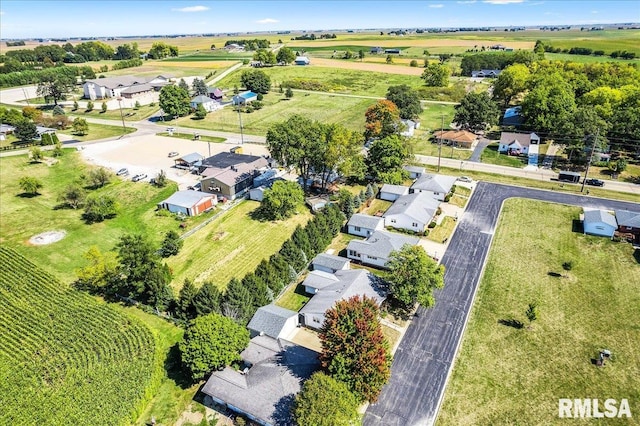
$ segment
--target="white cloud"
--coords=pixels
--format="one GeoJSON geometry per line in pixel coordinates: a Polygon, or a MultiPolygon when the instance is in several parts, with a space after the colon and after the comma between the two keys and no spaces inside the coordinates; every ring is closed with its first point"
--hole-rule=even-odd
{"type": "Polygon", "coordinates": [[[484,3],[495,4],[509,4],[522,3],[525,1],[523,0],[483,0],[484,3]]]}
{"type": "Polygon", "coordinates": [[[445,6],[442,4],[431,4],[427,7],[432,8],[442,8],[445,6]]]}
{"type": "Polygon", "coordinates": [[[596,10],[594,10],[590,12],[593,14],[597,14],[600,12],[596,10]]]}
{"type": "Polygon", "coordinates": [[[199,6],[192,6],[180,8],[176,8],[172,9],[172,11],[181,12],[200,12],[209,10],[209,7],[205,6],[197,5],[199,6]]]}
{"type": "Polygon", "coordinates": [[[256,23],[261,24],[267,24],[278,23],[279,21],[275,19],[270,18],[267,18],[263,19],[256,21],[256,23]]]}
{"type": "Polygon", "coordinates": [[[527,3],[528,6],[535,6],[544,4],[544,2],[542,1],[538,2],[530,3],[527,3]]]}
{"type": "Polygon", "coordinates": [[[477,0],[461,0],[463,1],[458,1],[455,3],[462,4],[471,4],[476,3],[477,0]]]}

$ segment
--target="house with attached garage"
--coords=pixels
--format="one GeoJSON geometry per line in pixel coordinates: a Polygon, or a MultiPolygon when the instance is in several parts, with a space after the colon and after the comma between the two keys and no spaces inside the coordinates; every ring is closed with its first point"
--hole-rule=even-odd
{"type": "Polygon", "coordinates": [[[440,202],[434,198],[428,193],[422,192],[417,192],[400,197],[387,210],[383,216],[385,227],[390,227],[418,233],[422,234],[432,220],[439,206],[440,202]]]}
{"type": "Polygon", "coordinates": [[[223,152],[202,160],[199,169],[201,180],[201,185],[202,191],[224,197],[231,200],[243,195],[252,187],[254,178],[259,175],[264,170],[268,170],[269,166],[269,162],[265,157],[227,152],[223,152]]]}
{"type": "Polygon", "coordinates": [[[615,232],[618,227],[615,216],[611,213],[607,211],[598,209],[588,209],[584,208],[581,217],[583,224],[583,228],[584,234],[613,238],[615,232]]]}
{"type": "Polygon", "coordinates": [[[347,257],[352,260],[368,265],[381,268],[385,268],[392,252],[399,250],[406,244],[413,245],[417,245],[420,240],[416,237],[381,230],[376,231],[365,240],[351,240],[347,246],[347,257]]]}
{"type": "Polygon", "coordinates": [[[499,143],[498,151],[510,155],[528,155],[532,145],[538,146],[540,143],[540,137],[534,133],[525,133],[503,132],[502,131],[499,143]]]}
{"type": "Polygon", "coordinates": [[[640,244],[640,211],[636,212],[625,210],[615,210],[615,215],[618,227],[617,230],[618,235],[634,240],[634,242],[640,244]]]}
{"type": "Polygon", "coordinates": [[[340,256],[336,256],[331,254],[325,253],[321,253],[316,256],[312,261],[312,269],[315,271],[323,271],[329,273],[334,273],[337,271],[350,269],[350,260],[340,256]]]}
{"type": "Polygon", "coordinates": [[[376,231],[384,229],[384,220],[382,217],[366,215],[366,214],[357,213],[352,215],[347,224],[347,233],[353,235],[368,237],[376,231]]]}
{"type": "Polygon", "coordinates": [[[404,186],[400,185],[384,184],[381,188],[379,192],[379,198],[383,200],[390,201],[394,201],[400,197],[409,193],[409,187],[404,186]]]}
{"type": "Polygon", "coordinates": [[[255,313],[247,326],[250,332],[251,337],[265,335],[274,339],[286,338],[292,334],[296,329],[298,325],[298,313],[272,304],[260,307],[255,313]]]}
{"type": "Polygon", "coordinates": [[[192,99],[190,103],[190,107],[195,110],[200,105],[202,105],[206,112],[211,112],[221,108],[221,104],[215,100],[207,96],[202,95],[198,95],[192,99]]]}
{"type": "Polygon", "coordinates": [[[464,149],[474,149],[478,141],[478,136],[466,130],[448,130],[444,131],[436,131],[434,134],[435,143],[442,144],[464,149]]]}
{"type": "Polygon", "coordinates": [[[177,191],[168,198],[158,204],[158,209],[166,209],[173,213],[177,213],[189,216],[196,216],[215,207],[217,203],[217,197],[203,192],[192,190],[184,190],[182,191],[177,191]]]}
{"type": "Polygon", "coordinates": [[[380,305],[386,297],[386,290],[381,279],[365,269],[355,269],[351,270],[339,270],[332,274],[321,271],[311,271],[303,283],[306,292],[314,295],[299,312],[301,324],[317,330],[321,328],[324,322],[326,311],[334,307],[337,302],[357,295],[366,296],[373,299],[380,305]]]}
{"type": "Polygon", "coordinates": [[[444,201],[446,196],[450,193],[456,181],[456,177],[434,174],[424,174],[415,181],[410,188],[409,193],[429,193],[435,200],[444,201]]]}

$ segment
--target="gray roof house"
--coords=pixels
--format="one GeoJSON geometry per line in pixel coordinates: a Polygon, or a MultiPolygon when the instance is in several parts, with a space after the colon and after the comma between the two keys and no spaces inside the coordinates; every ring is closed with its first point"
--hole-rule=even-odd
{"type": "Polygon", "coordinates": [[[379,304],[386,298],[386,290],[383,288],[381,280],[373,274],[364,269],[354,269],[352,270],[341,270],[337,271],[333,274],[328,274],[321,271],[312,271],[302,284],[307,287],[307,280],[314,279],[314,276],[321,275],[325,277],[325,285],[317,289],[314,295],[299,312],[305,326],[316,329],[320,329],[324,322],[324,318],[326,311],[332,308],[340,300],[345,300],[353,296],[360,295],[364,295],[375,300],[379,304]]]}
{"type": "Polygon", "coordinates": [[[527,154],[531,145],[540,145],[540,137],[533,132],[529,133],[503,132],[502,131],[498,149],[499,152],[505,152],[511,154],[527,154]]]}
{"type": "Polygon", "coordinates": [[[394,201],[400,197],[409,193],[409,187],[404,186],[400,185],[384,184],[379,191],[379,195],[380,199],[390,201],[394,201]]]}
{"type": "Polygon", "coordinates": [[[425,173],[425,169],[424,167],[408,165],[405,165],[404,167],[403,165],[403,169],[409,173],[410,180],[411,179],[415,179],[421,176],[425,173]]]}
{"type": "Polygon", "coordinates": [[[343,270],[350,269],[350,260],[343,257],[337,256],[331,254],[325,253],[319,253],[312,261],[313,270],[318,271],[324,271],[329,273],[333,273],[339,270],[343,270]]]}
{"type": "Polygon", "coordinates": [[[410,189],[410,193],[421,192],[426,192],[431,193],[433,197],[441,201],[444,201],[445,196],[450,192],[456,181],[456,177],[434,174],[422,174],[412,185],[410,189]]]}
{"type": "Polygon", "coordinates": [[[583,209],[583,229],[585,234],[608,237],[612,238],[618,226],[614,215],[604,210],[594,209],[583,209]]]}
{"type": "Polygon", "coordinates": [[[347,246],[347,258],[366,264],[382,268],[385,268],[390,256],[391,252],[399,250],[406,244],[413,245],[417,245],[420,240],[416,237],[381,230],[375,232],[365,240],[351,240],[347,246]]]}
{"type": "Polygon", "coordinates": [[[419,233],[422,233],[432,220],[439,206],[440,202],[428,193],[424,192],[417,192],[400,197],[385,213],[384,218],[385,227],[391,227],[399,229],[403,229],[419,233]]]}
{"type": "Polygon", "coordinates": [[[259,335],[265,335],[275,339],[281,338],[285,338],[291,334],[298,324],[298,313],[272,304],[269,304],[258,309],[247,326],[250,332],[252,337],[259,335]]]}
{"type": "Polygon", "coordinates": [[[347,224],[347,233],[353,235],[367,237],[377,230],[382,230],[384,227],[384,220],[382,217],[366,215],[366,214],[357,213],[352,215],[347,224]]]}
{"type": "Polygon", "coordinates": [[[629,235],[627,234],[632,234],[636,243],[640,243],[640,212],[635,212],[624,210],[616,210],[615,213],[619,233],[629,235]]]}
{"type": "Polygon", "coordinates": [[[200,104],[204,107],[205,111],[210,112],[219,109],[221,106],[219,102],[207,96],[203,95],[198,95],[192,99],[190,103],[190,107],[196,110],[200,104]]]}
{"type": "Polygon", "coordinates": [[[293,423],[290,414],[295,395],[300,392],[303,382],[311,376],[320,366],[317,353],[311,350],[281,339],[274,339],[265,335],[253,337],[241,356],[247,368],[238,371],[228,366],[223,371],[214,371],[203,387],[202,392],[212,398],[214,402],[221,404],[263,426],[289,425],[293,423]]]}

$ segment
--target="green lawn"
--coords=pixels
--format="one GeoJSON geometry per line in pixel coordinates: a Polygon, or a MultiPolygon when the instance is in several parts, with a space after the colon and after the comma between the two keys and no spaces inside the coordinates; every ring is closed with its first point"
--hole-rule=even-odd
{"type": "MultiPolygon", "coordinates": [[[[324,94],[306,93],[296,92],[294,97],[288,100],[281,94],[276,91],[264,96],[264,107],[260,110],[249,113],[242,113],[242,118],[243,129],[245,133],[257,135],[265,135],[272,124],[286,120],[291,114],[299,114],[326,123],[339,123],[352,130],[361,132],[364,127],[366,109],[376,101],[369,99],[342,97],[324,94]]],[[[189,116],[166,122],[166,124],[200,129],[239,132],[239,116],[237,112],[228,107],[208,114],[204,120],[196,120],[189,116]]]]}
{"type": "Polygon", "coordinates": [[[298,214],[287,220],[274,222],[261,222],[249,216],[259,205],[257,201],[243,201],[192,235],[186,238],[182,249],[178,255],[170,258],[167,263],[172,268],[174,276],[173,283],[176,290],[180,289],[186,277],[200,283],[209,279],[222,289],[226,288],[228,281],[234,277],[242,279],[247,272],[253,272],[260,262],[279,250],[281,246],[290,236],[298,224],[303,225],[310,219],[311,215],[306,207],[300,207],[298,214]]]}
{"type": "Polygon", "coordinates": [[[327,251],[332,250],[334,255],[340,255],[346,258],[346,248],[350,241],[356,239],[360,240],[364,238],[362,237],[353,235],[345,233],[340,232],[332,241],[330,245],[327,247],[327,251]]]}
{"type": "Polygon", "coordinates": [[[304,286],[300,283],[296,285],[290,285],[280,297],[274,302],[277,306],[297,312],[309,301],[311,297],[305,293],[304,286]]]}
{"type": "Polygon", "coordinates": [[[65,110],[67,114],[84,118],[93,118],[113,120],[120,123],[123,117],[125,121],[138,121],[146,119],[159,110],[160,108],[157,104],[153,106],[149,105],[142,105],[137,110],[133,108],[122,108],[122,116],[119,109],[109,110],[103,113],[101,109],[101,101],[94,101],[94,109],[90,111],[80,108],[74,111],[70,107],[66,107],[65,110]]]}
{"type": "MultiPolygon", "coordinates": [[[[572,207],[519,199],[513,199],[505,203],[484,274],[439,415],[438,424],[447,425],[503,424],[536,425],[566,424],[568,420],[558,419],[558,398],[628,398],[633,416],[640,414],[640,389],[637,385],[640,363],[638,313],[640,306],[640,261],[630,244],[613,242],[606,238],[588,236],[572,231],[572,222],[578,219],[581,209],[572,207]],[[591,362],[604,347],[612,351],[612,360],[603,368],[596,368],[591,362]],[[530,302],[538,302],[539,318],[529,330],[525,312],[530,302]],[[512,320],[522,321],[526,327],[519,329],[502,323],[512,320]],[[562,263],[573,261],[573,268],[569,271],[563,270],[562,263]]],[[[630,424],[629,419],[607,419],[604,424],[630,424]]]]}
{"type": "Polygon", "coordinates": [[[82,210],[58,209],[58,197],[64,188],[73,182],[82,182],[82,177],[92,167],[84,163],[75,150],[66,150],[58,163],[50,166],[44,163],[33,164],[28,161],[26,156],[0,157],[0,240],[66,282],[75,280],[75,270],[86,265],[83,256],[91,246],[96,245],[103,251],[112,250],[122,233],[131,232],[143,233],[158,245],[168,229],[177,229],[178,223],[173,218],[156,216],[154,212],[156,204],[176,191],[174,184],[160,189],[146,183],[135,183],[115,177],[106,187],[91,192],[113,195],[121,205],[118,217],[88,226],[81,218],[82,210]],[[31,198],[19,196],[21,192],[17,181],[24,176],[32,176],[41,180],[44,185],[40,195],[31,198]],[[33,246],[28,243],[29,238],[39,233],[53,230],[63,230],[67,233],[65,238],[53,244],[41,246],[33,246]]]}
{"type": "Polygon", "coordinates": [[[375,215],[380,212],[383,213],[392,205],[392,202],[376,198],[372,200],[370,205],[362,209],[361,213],[369,215],[375,215]]]}
{"type": "Polygon", "coordinates": [[[481,155],[481,162],[483,163],[492,164],[511,167],[522,168],[526,165],[526,157],[511,156],[498,152],[499,143],[492,143],[484,149],[481,155]]]}
{"type": "Polygon", "coordinates": [[[71,128],[64,130],[58,131],[58,133],[68,135],[78,141],[86,141],[97,140],[114,137],[135,132],[137,129],[130,127],[123,128],[122,126],[114,125],[107,125],[92,123],[88,122],[88,132],[84,135],[78,135],[73,133],[73,129],[71,128]]]}
{"type": "Polygon", "coordinates": [[[440,224],[435,227],[436,228],[431,229],[427,238],[438,243],[442,243],[451,236],[456,224],[456,222],[454,218],[447,216],[445,216],[440,224]]]}
{"type": "MultiPolygon", "coordinates": [[[[638,59],[631,60],[627,60],[619,58],[612,58],[608,56],[578,55],[565,53],[545,53],[545,59],[556,61],[567,61],[579,63],[603,63],[607,62],[624,63],[635,64],[640,63],[638,59]]],[[[610,52],[616,50],[622,50],[618,48],[613,48],[607,52],[610,52]]],[[[588,45],[583,47],[589,47],[588,45]]]]}

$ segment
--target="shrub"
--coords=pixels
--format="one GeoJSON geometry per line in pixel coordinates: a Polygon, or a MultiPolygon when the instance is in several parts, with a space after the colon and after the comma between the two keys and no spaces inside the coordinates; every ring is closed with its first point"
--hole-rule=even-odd
{"type": "Polygon", "coordinates": [[[410,67],[418,67],[418,63],[417,60],[413,59],[415,60],[411,60],[410,65],[410,67]]]}
{"type": "Polygon", "coordinates": [[[451,198],[451,195],[449,194],[445,196],[444,200],[445,202],[449,202],[451,198]]]}
{"type": "Polygon", "coordinates": [[[437,223],[434,221],[433,221],[429,223],[428,228],[430,228],[431,229],[436,227],[437,223]]]}
{"type": "Polygon", "coordinates": [[[52,113],[52,115],[57,116],[64,116],[65,114],[63,107],[59,105],[57,105],[53,108],[52,113]]]}
{"type": "Polygon", "coordinates": [[[79,107],[79,105],[77,101],[74,101],[73,106],[73,111],[77,111],[79,107]]]}
{"type": "Polygon", "coordinates": [[[573,261],[570,260],[563,263],[562,266],[565,271],[569,271],[572,270],[573,266],[573,261]]]}
{"type": "Polygon", "coordinates": [[[92,101],[88,101],[87,104],[87,111],[92,111],[94,108],[94,103],[92,101]]]}
{"type": "Polygon", "coordinates": [[[106,102],[102,102],[101,109],[102,113],[106,113],[108,108],[106,102]]]}
{"type": "Polygon", "coordinates": [[[138,110],[141,106],[139,101],[136,101],[134,105],[134,110],[138,110]]]}
{"type": "Polygon", "coordinates": [[[257,95],[257,99],[258,101],[262,101],[264,99],[264,95],[262,93],[258,93],[257,95]]]}

